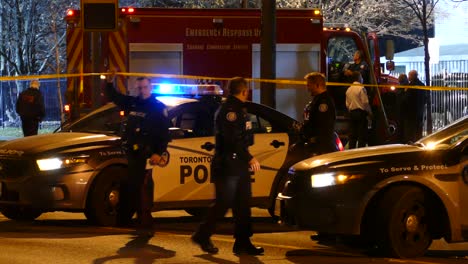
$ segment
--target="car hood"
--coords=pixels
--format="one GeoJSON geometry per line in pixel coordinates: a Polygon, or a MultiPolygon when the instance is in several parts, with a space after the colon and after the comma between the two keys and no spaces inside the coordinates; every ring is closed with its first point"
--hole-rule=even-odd
{"type": "Polygon", "coordinates": [[[297,163],[291,167],[291,170],[296,171],[300,171],[307,170],[326,165],[330,167],[335,165],[346,166],[346,164],[360,165],[361,164],[370,164],[382,161],[376,158],[379,156],[423,151],[425,150],[419,146],[398,144],[394,144],[392,145],[388,145],[362,148],[330,153],[313,157],[297,163]]]}
{"type": "Polygon", "coordinates": [[[45,134],[15,139],[0,143],[0,155],[4,156],[13,155],[20,156],[24,154],[30,155],[47,152],[52,150],[65,149],[73,146],[73,148],[88,145],[95,145],[100,142],[120,140],[120,137],[109,136],[102,134],[83,133],[73,132],[65,132],[61,133],[45,134]]]}

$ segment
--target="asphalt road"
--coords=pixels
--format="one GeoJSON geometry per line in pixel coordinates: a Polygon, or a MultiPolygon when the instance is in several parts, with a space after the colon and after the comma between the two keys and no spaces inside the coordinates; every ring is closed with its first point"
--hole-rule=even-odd
{"type": "Polygon", "coordinates": [[[146,264],[153,263],[219,263],[223,264],[240,263],[302,263],[412,263],[419,264],[442,263],[468,263],[468,244],[448,244],[443,241],[435,241],[427,255],[417,259],[398,259],[371,257],[364,252],[341,245],[330,247],[318,244],[310,239],[311,231],[298,231],[288,227],[280,226],[272,221],[263,210],[254,210],[254,228],[256,232],[252,240],[255,244],[265,247],[265,255],[256,257],[248,256],[236,256],[232,254],[232,219],[228,218],[219,224],[218,233],[212,237],[213,241],[221,250],[217,255],[204,254],[197,246],[191,243],[190,236],[198,224],[198,220],[189,216],[182,211],[160,212],[153,214],[157,228],[155,235],[151,238],[134,235],[131,229],[97,227],[88,225],[82,214],[76,213],[45,213],[35,221],[22,223],[11,221],[0,215],[0,264],[71,263],[107,264],[120,263],[146,264]]]}

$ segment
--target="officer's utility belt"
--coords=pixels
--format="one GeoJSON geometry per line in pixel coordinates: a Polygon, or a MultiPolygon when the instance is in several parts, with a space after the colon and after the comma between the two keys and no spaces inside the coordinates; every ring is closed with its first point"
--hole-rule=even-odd
{"type": "Polygon", "coordinates": [[[221,153],[218,155],[224,158],[234,159],[238,159],[239,157],[239,155],[235,152],[225,152],[221,153]]]}

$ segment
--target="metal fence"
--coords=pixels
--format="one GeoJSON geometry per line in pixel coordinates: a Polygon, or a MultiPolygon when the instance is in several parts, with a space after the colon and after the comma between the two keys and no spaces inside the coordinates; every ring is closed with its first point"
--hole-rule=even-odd
{"type": "MultiPolygon", "coordinates": [[[[0,128],[20,127],[21,123],[19,117],[16,112],[15,105],[16,107],[16,101],[20,92],[28,88],[30,81],[24,81],[19,80],[15,81],[4,81],[0,82],[0,128]]],[[[66,79],[45,79],[40,81],[41,85],[40,90],[44,98],[46,114],[45,118],[41,124],[42,129],[57,127],[60,125],[62,107],[60,104],[58,89],[61,89],[62,102],[64,102],[64,97],[66,89],[66,79]]]]}
{"type": "MultiPolygon", "coordinates": [[[[445,91],[437,91],[435,90],[430,92],[430,102],[429,106],[432,119],[432,130],[435,131],[443,127],[464,116],[468,115],[468,90],[451,90],[455,88],[468,88],[468,60],[452,60],[448,61],[439,61],[438,63],[430,64],[431,86],[444,87],[449,88],[445,91]]],[[[399,66],[397,71],[393,73],[396,77],[400,73],[407,73],[411,70],[417,70],[419,77],[424,84],[425,82],[424,62],[410,61],[412,62],[401,62],[397,63],[399,66]]],[[[426,122],[424,134],[427,134],[427,124],[426,122]]]]}
{"type": "Polygon", "coordinates": [[[468,73],[442,73],[434,75],[431,79],[431,86],[446,87],[451,89],[446,91],[439,91],[435,90],[430,92],[431,100],[432,126],[434,131],[439,129],[444,126],[447,125],[460,118],[468,115],[468,90],[450,90],[456,88],[468,88],[468,73]]]}

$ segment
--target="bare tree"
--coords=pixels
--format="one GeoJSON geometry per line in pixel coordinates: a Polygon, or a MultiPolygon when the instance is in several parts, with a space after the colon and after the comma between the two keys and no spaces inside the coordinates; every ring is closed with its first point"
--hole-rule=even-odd
{"type": "MultiPolygon", "coordinates": [[[[65,61],[65,41],[65,24],[62,19],[65,12],[56,12],[64,9],[66,0],[0,0],[0,36],[1,40],[0,49],[0,67],[2,75],[15,76],[34,75],[48,73],[55,73],[59,70],[64,69],[65,61]]],[[[25,83],[17,81],[15,83],[9,82],[2,82],[2,106],[5,106],[2,112],[7,113],[8,120],[17,119],[14,107],[16,100],[18,94],[25,83]]]]}

